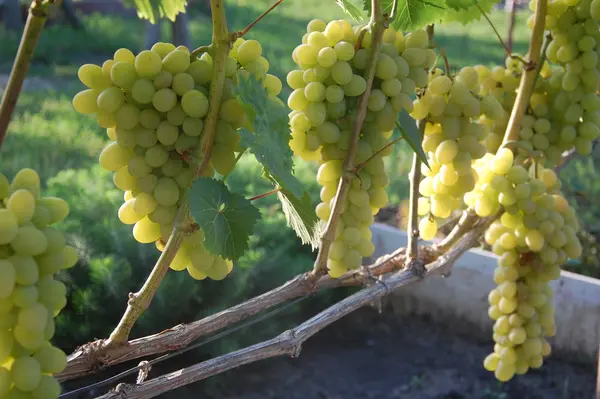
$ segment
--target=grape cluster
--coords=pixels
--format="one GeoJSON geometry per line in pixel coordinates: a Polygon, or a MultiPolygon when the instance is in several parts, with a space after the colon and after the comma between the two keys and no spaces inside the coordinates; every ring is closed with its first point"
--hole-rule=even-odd
{"type": "Polygon", "coordinates": [[[484,115],[480,118],[480,122],[488,127],[489,132],[484,142],[487,152],[494,153],[498,150],[502,142],[504,134],[508,125],[509,118],[516,96],[523,70],[523,64],[510,57],[506,58],[505,66],[496,66],[491,69],[482,65],[478,65],[474,67],[479,76],[480,84],[480,95],[493,95],[502,106],[505,111],[501,117],[494,119],[490,119],[484,115]]]}
{"type": "MultiPolygon", "coordinates": [[[[517,152],[517,160],[527,158],[533,150],[543,154],[545,166],[551,167],[560,163],[562,153],[573,148],[583,155],[590,154],[592,141],[600,136],[600,99],[596,93],[600,85],[600,62],[598,58],[600,47],[600,16],[596,9],[599,3],[589,0],[566,0],[549,2],[546,26],[552,37],[545,54],[548,61],[555,65],[549,73],[541,75],[537,82],[536,93],[532,96],[529,115],[524,119],[519,136],[522,149],[517,152]]],[[[531,1],[530,8],[535,11],[536,1],[531,1]]],[[[534,21],[530,18],[530,27],[534,21]]]]}
{"type": "Polygon", "coordinates": [[[438,68],[430,74],[430,80],[426,89],[415,102],[411,116],[417,120],[426,120],[422,148],[427,154],[429,166],[422,164],[422,172],[425,177],[420,183],[419,191],[422,196],[419,200],[419,215],[424,216],[419,223],[420,236],[424,239],[432,239],[437,233],[437,218],[448,218],[454,210],[460,208],[464,194],[475,188],[476,176],[472,168],[472,161],[484,156],[487,148],[482,144],[488,133],[487,125],[478,122],[482,114],[491,120],[502,118],[505,112],[501,105],[492,94],[479,96],[479,75],[474,67],[464,67],[454,79],[444,75],[438,68]]]}
{"type": "Polygon", "coordinates": [[[551,300],[553,293],[548,282],[560,278],[560,265],[566,263],[568,258],[578,258],[581,253],[581,245],[576,235],[579,225],[574,211],[559,193],[560,182],[554,172],[539,165],[533,165],[528,169],[515,163],[514,153],[509,148],[501,148],[496,155],[488,154],[474,165],[479,176],[476,189],[465,196],[465,201],[479,216],[486,217],[502,211],[500,218],[493,223],[485,234],[485,240],[499,257],[493,280],[498,286],[489,293],[489,315],[494,321],[494,352],[484,359],[484,368],[494,372],[499,381],[508,381],[516,374],[524,374],[531,368],[542,367],[544,357],[550,354],[550,345],[545,339],[555,335],[554,308],[551,300]]]}
{"type": "MultiPolygon", "coordinates": [[[[300,68],[289,73],[286,80],[293,91],[288,100],[292,133],[291,147],[296,154],[307,160],[315,160],[320,164],[317,179],[322,188],[320,196],[322,202],[316,208],[317,216],[325,222],[329,219],[340,179],[344,171],[343,166],[349,147],[360,97],[367,89],[365,70],[371,59],[371,32],[361,32],[365,26],[353,26],[346,20],[337,20],[326,23],[320,20],[314,20],[309,23],[301,44],[293,51],[293,58],[300,68]]],[[[350,269],[359,268],[362,258],[373,254],[374,248],[369,227],[373,222],[374,216],[389,200],[385,189],[389,181],[385,171],[383,158],[391,153],[392,147],[386,147],[396,123],[397,113],[404,109],[412,111],[412,97],[416,88],[426,86],[428,78],[427,70],[435,63],[436,53],[428,47],[428,35],[422,29],[405,36],[389,27],[384,33],[380,56],[376,64],[375,77],[368,102],[367,112],[360,136],[355,163],[361,167],[355,171],[328,259],[329,274],[336,278],[350,269]]]]}
{"type": "Polygon", "coordinates": [[[64,284],[54,278],[56,273],[77,264],[78,256],[74,248],[66,245],[63,233],[51,226],[62,221],[68,215],[69,207],[64,200],[53,197],[42,197],[40,193],[40,178],[33,169],[22,169],[14,177],[11,182],[0,172],[0,397],[27,397],[37,399],[53,399],[60,395],[60,385],[51,375],[63,370],[66,365],[66,355],[49,342],[55,331],[54,318],[66,304],[66,289],[64,284]]]}
{"type": "MultiPolygon", "coordinates": [[[[74,109],[83,114],[96,114],[99,125],[107,129],[107,134],[111,141],[100,154],[99,160],[101,167],[114,172],[114,185],[125,191],[124,202],[117,214],[124,224],[133,224],[133,237],[140,243],[154,243],[161,252],[173,230],[173,224],[185,193],[195,177],[200,161],[192,154],[198,146],[203,133],[204,121],[209,109],[209,90],[213,72],[213,60],[208,52],[199,57],[191,56],[188,48],[160,42],[136,55],[126,49],[120,49],[101,66],[86,64],[80,68],[78,76],[87,89],[77,94],[73,100],[74,109]]],[[[226,80],[209,164],[202,176],[213,177],[216,173],[227,175],[236,164],[236,153],[242,151],[238,129],[247,123],[246,115],[239,101],[233,96],[232,89],[239,80],[251,74],[261,81],[271,97],[276,97],[283,86],[277,77],[267,74],[269,63],[262,55],[262,48],[259,42],[240,38],[235,43],[225,63],[226,80]]],[[[170,267],[175,270],[187,270],[194,279],[223,279],[232,269],[232,262],[209,254],[203,246],[204,232],[199,229],[185,236],[181,249],[170,267]]],[[[189,221],[193,222],[191,215],[186,215],[189,221]]]]}

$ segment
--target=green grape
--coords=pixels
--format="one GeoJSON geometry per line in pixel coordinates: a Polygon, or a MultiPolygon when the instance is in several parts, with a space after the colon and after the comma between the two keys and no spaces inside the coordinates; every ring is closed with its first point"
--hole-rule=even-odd
{"type": "Polygon", "coordinates": [[[125,97],[121,89],[114,86],[112,86],[105,89],[98,95],[97,100],[97,106],[98,108],[107,112],[114,113],[118,111],[125,101],[125,97]]]}
{"type": "Polygon", "coordinates": [[[322,83],[318,82],[309,82],[304,89],[304,93],[307,100],[311,102],[321,102],[325,100],[325,96],[326,88],[322,83]]]}
{"type": "Polygon", "coordinates": [[[138,78],[135,68],[131,63],[125,62],[115,62],[112,67],[110,73],[110,77],[114,85],[118,86],[122,89],[130,89],[138,78]]]}
{"type": "Polygon", "coordinates": [[[185,134],[192,137],[196,137],[201,135],[204,127],[202,119],[197,118],[193,118],[187,117],[184,121],[182,127],[185,134]]]}
{"type": "Polygon", "coordinates": [[[191,90],[184,95],[181,100],[181,104],[182,108],[187,115],[194,118],[201,118],[205,116],[208,110],[209,103],[207,98],[202,92],[195,90],[191,90]]]}
{"type": "MultiPolygon", "coordinates": [[[[345,84],[343,88],[342,94],[339,94],[338,93],[338,98],[343,94],[350,97],[356,97],[362,95],[366,90],[367,86],[367,82],[363,77],[359,75],[353,74],[349,83],[345,84]]],[[[333,102],[340,102],[343,98],[343,97],[338,101],[331,101],[328,97],[328,101],[333,102]]],[[[332,87],[340,87],[338,86],[329,86],[328,89],[332,87]]],[[[386,95],[388,94],[384,92],[386,95]]],[[[383,91],[383,84],[382,89],[383,91]]]]}
{"type": "Polygon", "coordinates": [[[21,226],[18,230],[17,234],[10,243],[12,248],[17,254],[27,256],[33,256],[42,254],[47,248],[48,242],[43,232],[32,226],[21,226]]]}
{"type": "Polygon", "coordinates": [[[146,193],[141,193],[136,196],[132,206],[134,210],[138,213],[146,215],[152,212],[156,209],[157,203],[153,196],[146,193]]]}
{"type": "Polygon", "coordinates": [[[115,171],[126,165],[131,157],[130,153],[124,149],[120,147],[117,143],[113,142],[103,149],[99,157],[99,162],[102,167],[106,170],[115,171]]]}
{"type": "Polygon", "coordinates": [[[43,375],[42,374],[40,384],[30,393],[34,399],[56,399],[60,396],[61,392],[61,387],[57,380],[47,375],[43,375]]]}
{"type": "Polygon", "coordinates": [[[174,75],[184,72],[189,68],[190,64],[190,55],[184,51],[178,50],[174,50],[165,56],[162,60],[162,69],[174,75]]]}
{"type": "Polygon", "coordinates": [[[256,60],[260,58],[262,53],[262,47],[258,41],[254,40],[246,40],[238,47],[237,52],[237,59],[241,66],[245,66],[249,63],[256,60]]]}
{"type": "Polygon", "coordinates": [[[215,259],[211,267],[205,270],[206,275],[213,280],[219,281],[225,278],[232,270],[234,264],[230,260],[226,260],[219,257],[215,257],[215,259]]]}
{"type": "Polygon", "coordinates": [[[219,144],[213,146],[211,158],[211,164],[215,170],[219,173],[223,175],[227,175],[231,171],[235,165],[235,155],[232,149],[226,146],[219,144]]]}
{"type": "Polygon", "coordinates": [[[135,59],[135,55],[129,50],[124,48],[119,48],[121,49],[116,50],[113,56],[114,60],[118,62],[133,63],[134,63],[135,59]]]}
{"type": "Polygon", "coordinates": [[[158,181],[156,186],[154,190],[154,197],[157,203],[163,206],[168,207],[172,206],[176,204],[179,198],[179,188],[176,182],[172,179],[168,177],[161,177],[158,181]]]}
{"type": "Polygon", "coordinates": [[[132,96],[135,101],[141,104],[148,104],[152,102],[156,89],[154,85],[151,81],[144,79],[138,79],[133,85],[131,89],[132,96]]]}
{"type": "Polygon", "coordinates": [[[75,95],[72,102],[74,109],[78,112],[82,114],[92,114],[96,112],[98,108],[97,104],[97,100],[99,95],[99,91],[91,89],[87,89],[80,92],[75,95]]]}
{"type": "Polygon", "coordinates": [[[331,75],[333,79],[337,84],[341,85],[345,85],[351,82],[353,74],[352,69],[349,63],[344,61],[337,61],[331,69],[331,75]]]}
{"type": "Polygon", "coordinates": [[[173,79],[173,75],[170,73],[166,71],[161,71],[155,76],[153,80],[153,84],[156,89],[161,89],[168,88],[172,85],[173,79]]]}
{"type": "MultiPolygon", "coordinates": [[[[32,257],[26,256],[13,255],[6,261],[11,263],[14,267],[15,273],[15,282],[21,285],[31,285],[36,283],[39,277],[38,265],[32,257]]],[[[52,246],[49,239],[49,248],[59,249],[54,242],[52,246]]],[[[55,234],[62,236],[62,233],[58,232],[55,234]]],[[[3,278],[8,281],[10,277],[3,278]]],[[[64,237],[62,245],[64,247],[64,237]]],[[[1,266],[3,261],[0,261],[1,266]]]]}
{"type": "Polygon", "coordinates": [[[0,299],[4,299],[9,297],[12,293],[15,286],[17,274],[14,265],[10,261],[6,260],[0,259],[0,299]]]}
{"type": "Polygon", "coordinates": [[[135,58],[134,65],[135,63],[135,70],[140,77],[145,78],[152,78],[160,72],[162,67],[161,63],[161,59],[160,55],[150,50],[144,50],[139,53],[135,58]]]}
{"type": "Polygon", "coordinates": [[[63,249],[64,265],[63,263],[62,269],[67,269],[72,267],[76,265],[79,260],[79,255],[76,249],[72,247],[66,245],[63,249]]]}
{"type": "Polygon", "coordinates": [[[115,116],[116,121],[119,128],[126,129],[132,129],[138,124],[140,111],[135,105],[129,104],[124,104],[116,111],[115,116]]]}
{"type": "Polygon", "coordinates": [[[326,68],[330,68],[336,63],[338,58],[336,52],[333,48],[329,47],[323,47],[319,52],[317,56],[318,64],[326,68]]]}
{"type": "Polygon", "coordinates": [[[63,351],[51,345],[46,345],[36,351],[33,356],[38,362],[43,373],[47,373],[54,374],[58,373],[65,369],[67,362],[67,358],[63,351]]]}
{"type": "Polygon", "coordinates": [[[301,111],[305,109],[308,105],[308,101],[305,96],[304,90],[301,89],[297,89],[292,92],[288,98],[288,105],[292,110],[297,111],[301,111]]]}
{"type": "Polygon", "coordinates": [[[27,330],[42,330],[45,326],[48,315],[46,307],[39,303],[27,308],[21,309],[18,314],[18,325],[20,325],[27,330]]]}
{"type": "Polygon", "coordinates": [[[28,222],[32,219],[35,209],[35,199],[32,193],[25,189],[18,189],[11,194],[6,203],[6,207],[13,215],[16,219],[18,224],[22,225],[28,222]]]}
{"type": "Polygon", "coordinates": [[[81,82],[86,86],[91,89],[98,90],[102,90],[110,86],[111,82],[109,78],[103,74],[102,68],[96,65],[90,64],[84,64],[79,68],[78,73],[78,77],[81,82]]]}
{"type": "MultiPolygon", "coordinates": [[[[179,136],[179,129],[171,124],[167,121],[161,121],[156,130],[156,134],[158,141],[162,144],[166,146],[174,144],[179,136]]],[[[184,125],[185,127],[185,120],[184,125]]]]}
{"type": "Polygon", "coordinates": [[[155,109],[160,112],[167,112],[171,110],[177,103],[177,97],[176,93],[172,90],[168,88],[163,88],[158,90],[157,90],[152,99],[152,103],[155,109]]]}
{"type": "Polygon", "coordinates": [[[173,90],[177,95],[182,96],[186,93],[194,88],[194,80],[190,74],[184,73],[179,73],[173,76],[172,87],[173,90]]]}
{"type": "Polygon", "coordinates": [[[22,391],[29,392],[33,391],[41,382],[42,373],[40,365],[34,358],[25,356],[27,357],[20,357],[15,359],[11,367],[11,371],[12,381],[15,387],[22,391]]]}
{"type": "Polygon", "coordinates": [[[147,149],[144,158],[147,164],[152,167],[156,168],[160,167],[166,163],[169,157],[168,151],[161,145],[156,145],[147,149]]]}
{"type": "Polygon", "coordinates": [[[60,198],[54,197],[42,197],[38,203],[43,206],[49,211],[50,215],[50,219],[48,224],[53,224],[58,223],[64,220],[69,213],[69,206],[67,202],[60,198]]]}
{"type": "Polygon", "coordinates": [[[134,237],[138,242],[143,243],[150,243],[155,241],[159,239],[161,235],[160,232],[160,225],[157,224],[149,220],[148,217],[145,217],[134,225],[133,232],[134,237]]]}
{"type": "Polygon", "coordinates": [[[165,57],[166,55],[175,50],[176,46],[170,43],[161,42],[157,42],[151,47],[151,51],[157,54],[161,57],[161,59],[165,57]]]}
{"type": "Polygon", "coordinates": [[[333,47],[336,53],[337,59],[344,61],[349,61],[353,59],[355,55],[355,50],[353,45],[348,42],[342,41],[337,43],[333,47]]]}

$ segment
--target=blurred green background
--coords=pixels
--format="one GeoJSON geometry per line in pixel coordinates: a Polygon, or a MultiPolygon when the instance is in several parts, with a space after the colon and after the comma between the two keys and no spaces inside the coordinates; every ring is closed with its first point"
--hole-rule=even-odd
{"type": "MultiPolygon", "coordinates": [[[[79,16],[85,30],[75,30],[67,24],[51,23],[42,35],[27,82],[19,100],[0,158],[1,171],[11,177],[19,168],[30,167],[40,171],[47,194],[65,198],[71,205],[71,214],[62,227],[81,254],[81,264],[62,275],[69,289],[69,306],[59,315],[56,342],[68,352],[77,345],[109,334],[122,314],[128,292],[138,289],[159,255],[153,245],[139,245],[133,239],[130,227],[120,223],[116,215],[122,200],[122,192],[114,187],[111,176],[97,165],[97,156],[108,140],[93,119],[76,113],[71,106],[71,97],[83,87],[76,79],[77,68],[84,63],[101,63],[122,46],[139,52],[144,39],[144,23],[133,16],[111,15],[93,13],[79,16]]],[[[310,269],[314,255],[308,247],[303,247],[288,228],[275,198],[269,197],[259,202],[263,218],[251,240],[251,249],[238,263],[231,276],[222,282],[194,281],[185,273],[169,272],[149,310],[137,325],[132,335],[139,336],[157,332],[176,324],[190,321],[227,307],[279,285],[297,274],[310,269]]],[[[285,81],[285,72],[293,68],[291,52],[299,44],[308,20],[317,17],[325,20],[345,17],[334,1],[310,0],[287,0],[250,31],[248,37],[261,40],[272,72],[285,81]]],[[[453,68],[478,64],[491,66],[503,63],[505,54],[488,24],[484,20],[465,27],[455,24],[436,27],[436,40],[446,51],[453,68]]],[[[600,227],[600,208],[589,199],[600,196],[600,155],[583,159],[576,159],[560,173],[571,204],[575,205],[585,227],[600,227]]],[[[406,199],[411,152],[402,141],[388,163],[392,183],[388,189],[394,205],[399,205],[406,199]]],[[[261,169],[252,157],[244,157],[229,183],[235,191],[250,195],[267,191],[270,187],[261,177],[261,169]]],[[[231,29],[241,29],[266,9],[271,2],[263,0],[228,0],[227,14],[231,29]]],[[[211,25],[202,2],[195,2],[188,11],[192,46],[209,44],[211,25]]],[[[0,26],[0,91],[4,86],[21,37],[0,26]]],[[[583,262],[569,266],[571,270],[596,277],[600,275],[596,245],[587,245],[583,262]]],[[[318,196],[314,165],[297,160],[296,173],[316,200],[318,196]]],[[[282,330],[292,317],[276,322],[264,323],[250,334],[243,334],[247,341],[264,338],[282,330]]],[[[519,13],[515,31],[515,51],[523,52],[527,45],[526,13],[519,13]]],[[[490,15],[501,34],[506,34],[507,14],[498,11],[490,15]]],[[[218,352],[241,345],[241,340],[232,339],[211,347],[210,351],[218,352]]],[[[342,292],[324,294],[313,306],[323,307],[342,292]]],[[[287,315],[306,310],[297,306],[287,315]]],[[[596,236],[588,236],[589,243],[595,243],[596,236]]],[[[286,98],[290,90],[284,90],[281,98],[286,98]]],[[[168,33],[168,24],[163,24],[164,34],[168,33]]]]}

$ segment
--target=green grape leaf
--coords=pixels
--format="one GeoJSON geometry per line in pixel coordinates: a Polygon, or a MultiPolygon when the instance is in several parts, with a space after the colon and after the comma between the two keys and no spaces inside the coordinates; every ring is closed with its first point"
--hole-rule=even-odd
{"type": "Polygon", "coordinates": [[[315,212],[310,196],[306,191],[300,199],[287,190],[283,189],[277,193],[278,198],[281,203],[283,212],[286,218],[288,224],[296,233],[301,240],[303,244],[310,244],[313,250],[318,248],[320,238],[319,233],[318,224],[319,220],[315,212]]]}
{"type": "Polygon", "coordinates": [[[206,237],[204,243],[206,249],[211,253],[222,257],[226,259],[235,260],[242,256],[248,248],[248,242],[256,223],[260,218],[260,212],[249,200],[238,194],[231,193],[224,183],[210,178],[199,178],[194,181],[191,189],[189,199],[189,209],[191,214],[205,233],[206,237]]]}
{"type": "Polygon", "coordinates": [[[443,23],[458,22],[464,25],[479,19],[483,16],[481,10],[488,14],[492,10],[495,4],[499,2],[499,0],[472,0],[468,3],[460,0],[447,0],[448,10],[444,18],[443,23]]]}
{"type": "Polygon", "coordinates": [[[242,104],[252,125],[251,129],[245,127],[240,129],[241,145],[248,148],[267,171],[280,186],[299,198],[303,196],[304,190],[301,184],[293,174],[293,153],[289,146],[291,135],[288,123],[288,110],[278,98],[269,98],[265,87],[251,74],[247,79],[238,74],[238,84],[233,89],[234,94],[242,104]]]}
{"type": "Polygon", "coordinates": [[[356,22],[360,22],[364,20],[364,14],[360,8],[355,4],[353,0],[336,0],[337,5],[348,15],[356,22]]]}
{"type": "Polygon", "coordinates": [[[412,149],[419,157],[422,162],[429,168],[427,157],[422,147],[422,139],[421,134],[416,124],[416,121],[410,117],[406,110],[402,110],[399,114],[396,124],[396,128],[400,133],[402,137],[406,140],[412,149]]]}
{"type": "Polygon", "coordinates": [[[125,6],[136,9],[138,17],[147,20],[153,24],[157,23],[159,19],[166,18],[171,21],[175,21],[177,15],[186,12],[187,0],[122,0],[125,6]]]}
{"type": "MultiPolygon", "coordinates": [[[[427,25],[439,22],[443,17],[446,11],[446,0],[397,0],[397,14],[395,19],[391,23],[391,27],[400,31],[407,31],[424,28],[427,25]]],[[[381,8],[383,13],[391,14],[393,6],[394,0],[381,0],[381,8]]],[[[371,0],[363,0],[364,9],[371,15],[371,0]]]]}

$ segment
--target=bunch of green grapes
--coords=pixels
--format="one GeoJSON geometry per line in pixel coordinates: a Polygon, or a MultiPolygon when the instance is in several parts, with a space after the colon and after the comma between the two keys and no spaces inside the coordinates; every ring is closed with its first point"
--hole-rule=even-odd
{"type": "Polygon", "coordinates": [[[454,79],[444,75],[439,69],[430,73],[430,80],[426,90],[415,102],[411,116],[417,120],[426,120],[423,143],[423,149],[427,154],[429,166],[422,164],[422,172],[425,177],[420,183],[419,214],[422,218],[419,227],[420,234],[423,239],[432,239],[437,233],[437,218],[442,219],[448,218],[454,210],[461,208],[463,195],[475,188],[476,176],[472,168],[472,162],[484,156],[487,148],[482,144],[488,133],[487,125],[479,123],[479,119],[482,114],[491,120],[502,118],[505,112],[501,105],[491,93],[480,98],[478,72],[472,67],[464,67],[454,79]]]}
{"type": "MultiPolygon", "coordinates": [[[[80,79],[88,88],[74,96],[73,105],[77,111],[84,114],[95,114],[99,125],[107,129],[107,134],[111,141],[99,156],[101,167],[114,172],[114,185],[125,191],[124,202],[117,215],[124,224],[133,224],[133,235],[139,243],[154,243],[161,252],[173,230],[173,224],[185,193],[194,178],[200,162],[192,153],[198,148],[209,107],[209,90],[213,72],[213,62],[210,54],[205,53],[199,58],[192,56],[187,48],[166,43],[156,43],[152,48],[135,55],[127,49],[120,49],[101,66],[86,64],[81,67],[78,74],[80,79]]],[[[281,92],[282,85],[278,78],[267,73],[270,64],[262,55],[261,44],[254,40],[239,39],[235,43],[226,62],[226,79],[210,161],[202,176],[213,177],[216,173],[227,175],[236,164],[236,152],[241,152],[240,137],[237,130],[247,122],[244,110],[232,93],[232,88],[237,82],[251,74],[261,81],[272,98],[281,92]]],[[[192,278],[221,280],[232,270],[232,263],[220,257],[210,255],[203,246],[204,234],[201,229],[186,236],[181,248],[170,267],[175,270],[187,269],[192,278]]],[[[185,216],[193,223],[190,215],[185,216]]]]}
{"type": "Polygon", "coordinates": [[[568,258],[578,258],[581,253],[581,246],[576,234],[579,228],[577,218],[574,211],[559,193],[560,182],[554,172],[541,166],[532,166],[528,169],[516,163],[514,153],[509,148],[501,148],[496,155],[489,154],[474,164],[479,177],[476,189],[465,196],[465,202],[482,217],[489,216],[502,211],[501,215],[486,232],[485,239],[499,257],[493,280],[498,286],[489,293],[489,315],[494,321],[494,352],[484,359],[484,368],[493,372],[499,381],[508,381],[516,374],[524,374],[531,368],[542,367],[544,357],[550,355],[550,346],[546,338],[555,335],[554,308],[551,300],[553,292],[548,282],[560,278],[560,265],[566,263],[568,258]]]}
{"type": "Polygon", "coordinates": [[[66,368],[66,354],[49,343],[55,332],[54,319],[66,304],[66,289],[64,284],[54,278],[57,272],[76,265],[78,257],[74,248],[66,245],[63,233],[52,226],[64,220],[70,209],[64,200],[53,197],[42,197],[40,191],[40,178],[33,169],[22,169],[10,181],[0,172],[0,398],[26,397],[37,399],[53,399],[58,397],[61,391],[59,383],[51,376],[66,368]]]}
{"type": "MultiPolygon", "coordinates": [[[[550,146],[556,148],[549,155],[547,165],[556,164],[560,159],[554,154],[573,148],[583,155],[590,154],[592,141],[600,136],[600,100],[597,95],[600,84],[600,63],[599,59],[600,43],[600,3],[589,0],[565,0],[552,2],[548,5],[547,28],[553,37],[547,49],[546,56],[549,61],[559,66],[553,72],[549,80],[550,87],[547,102],[549,110],[550,121],[554,127],[553,131],[554,141],[550,140],[550,146]]],[[[529,6],[535,11],[536,2],[532,1],[529,6]]]]}
{"type": "MultiPolygon", "coordinates": [[[[307,160],[316,160],[320,166],[317,179],[322,188],[320,196],[322,202],[316,208],[317,216],[325,222],[329,219],[340,179],[343,173],[343,166],[349,147],[360,97],[366,90],[365,70],[371,59],[371,37],[368,31],[359,43],[363,26],[352,26],[348,21],[338,20],[327,23],[315,19],[308,24],[307,33],[293,53],[293,58],[300,68],[289,73],[286,80],[293,91],[288,100],[292,133],[291,147],[296,154],[307,160]]],[[[384,167],[383,158],[392,152],[391,146],[386,148],[395,125],[398,112],[404,109],[412,111],[412,97],[416,87],[426,86],[428,78],[427,70],[435,63],[436,53],[428,47],[428,35],[422,29],[406,36],[390,28],[385,31],[365,120],[360,135],[355,163],[361,166],[353,177],[333,243],[329,252],[328,267],[330,276],[336,277],[361,265],[363,257],[371,256],[374,251],[369,227],[374,222],[374,215],[389,201],[385,189],[389,180],[384,167]]]]}

